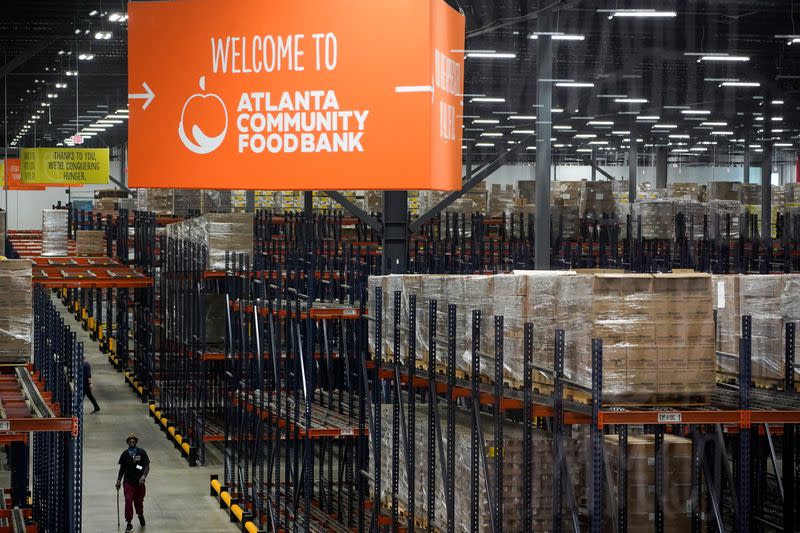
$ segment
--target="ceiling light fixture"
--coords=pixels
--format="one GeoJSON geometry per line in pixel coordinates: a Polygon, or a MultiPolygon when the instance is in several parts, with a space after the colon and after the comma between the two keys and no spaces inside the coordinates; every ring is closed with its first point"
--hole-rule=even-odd
{"type": "Polygon", "coordinates": [[[726,87],[759,87],[761,83],[757,82],[753,82],[731,81],[724,81],[719,85],[726,87]]]}
{"type": "Polygon", "coordinates": [[[513,59],[517,57],[515,53],[485,52],[471,52],[466,55],[467,58],[484,59],[513,59]]]}
{"type": "Polygon", "coordinates": [[[682,114],[691,115],[707,115],[711,113],[711,111],[707,110],[686,109],[681,111],[682,114]]]}
{"type": "Polygon", "coordinates": [[[491,97],[478,97],[470,99],[470,102],[476,102],[491,103],[489,102],[496,103],[502,103],[506,101],[505,98],[491,97]]]}
{"type": "Polygon", "coordinates": [[[477,119],[472,122],[475,124],[499,124],[500,121],[496,119],[477,119]]]}
{"type": "Polygon", "coordinates": [[[111,39],[112,35],[112,32],[106,31],[100,31],[95,33],[95,39],[100,40],[106,40],[111,39]]]}
{"type": "Polygon", "coordinates": [[[598,10],[598,12],[611,12],[608,18],[610,20],[616,17],[619,18],[673,18],[677,16],[676,11],[659,11],[652,9],[626,9],[624,10],[598,10]]]}
{"type": "Polygon", "coordinates": [[[513,130],[512,132],[511,130],[511,134],[523,134],[530,135],[535,134],[535,130],[513,130]]]}
{"type": "Polygon", "coordinates": [[[712,55],[707,55],[701,56],[698,62],[702,61],[717,62],[746,62],[750,60],[749,56],[721,55],[714,54],[712,55]]]}
{"type": "Polygon", "coordinates": [[[550,36],[553,40],[576,41],[581,41],[585,40],[585,36],[580,34],[566,34],[558,32],[537,32],[529,36],[529,39],[537,40],[539,35],[546,36],[550,36]]]}
{"type": "Polygon", "coordinates": [[[614,101],[617,103],[629,103],[633,104],[638,103],[648,103],[648,99],[636,98],[616,98],[614,101]]]}
{"type": "Polygon", "coordinates": [[[588,82],[557,82],[555,87],[570,87],[574,88],[593,87],[595,86],[594,83],[588,82]]]}
{"type": "Polygon", "coordinates": [[[536,116],[528,115],[512,115],[514,116],[509,116],[509,120],[536,120],[537,118],[536,116]]]}
{"type": "Polygon", "coordinates": [[[108,18],[109,21],[114,22],[119,21],[122,17],[123,16],[119,13],[112,13],[108,18]]]}
{"type": "Polygon", "coordinates": [[[613,126],[615,122],[611,121],[597,121],[593,120],[588,122],[588,125],[599,126],[613,126]]]}

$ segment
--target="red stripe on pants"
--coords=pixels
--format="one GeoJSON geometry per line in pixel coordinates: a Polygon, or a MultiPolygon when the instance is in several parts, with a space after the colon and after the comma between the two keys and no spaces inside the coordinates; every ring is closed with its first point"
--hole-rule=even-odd
{"type": "Polygon", "coordinates": [[[134,506],[138,515],[143,515],[143,502],[146,492],[146,486],[138,484],[136,485],[125,482],[123,485],[124,489],[125,503],[125,507],[124,514],[126,522],[132,522],[134,506]]]}

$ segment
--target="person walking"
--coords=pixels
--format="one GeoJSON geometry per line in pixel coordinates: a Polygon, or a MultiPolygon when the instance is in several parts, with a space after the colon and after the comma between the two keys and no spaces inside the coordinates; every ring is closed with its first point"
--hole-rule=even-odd
{"type": "Polygon", "coordinates": [[[145,483],[150,470],[150,462],[146,451],[138,446],[138,437],[131,433],[126,439],[128,448],[123,451],[119,459],[120,466],[115,487],[118,491],[123,485],[125,500],[124,516],[127,524],[125,532],[131,532],[133,528],[132,523],[134,507],[138,516],[141,527],[145,527],[145,519],[143,515],[143,503],[146,491],[145,483]]]}
{"type": "Polygon", "coordinates": [[[90,363],[83,357],[83,379],[84,397],[88,397],[93,406],[94,409],[91,413],[96,413],[100,411],[100,408],[93,394],[92,385],[92,372],[90,363]]]}

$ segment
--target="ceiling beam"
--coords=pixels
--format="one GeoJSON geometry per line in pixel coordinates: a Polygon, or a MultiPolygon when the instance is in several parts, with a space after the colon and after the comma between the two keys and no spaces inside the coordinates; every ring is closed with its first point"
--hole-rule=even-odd
{"type": "Polygon", "coordinates": [[[0,67],[0,80],[18,68],[43,50],[58,38],[57,36],[44,38],[33,45],[10,60],[0,67]]]}

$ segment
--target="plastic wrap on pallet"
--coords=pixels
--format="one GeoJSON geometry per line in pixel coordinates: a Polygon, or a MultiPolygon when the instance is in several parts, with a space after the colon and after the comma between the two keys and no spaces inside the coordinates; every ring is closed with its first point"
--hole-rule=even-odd
{"type": "Polygon", "coordinates": [[[705,274],[597,274],[592,276],[578,275],[575,283],[580,283],[580,290],[590,295],[591,310],[577,305],[574,324],[584,321],[590,324],[592,331],[573,346],[568,343],[565,371],[573,380],[585,386],[591,385],[591,353],[587,340],[594,338],[603,339],[603,394],[609,402],[620,400],[648,403],[654,400],[708,396],[713,392],[715,357],[713,339],[713,313],[711,305],[711,277],[705,274]],[[591,279],[591,290],[581,277],[591,279]]]}
{"type": "Polygon", "coordinates": [[[211,213],[185,221],[192,225],[195,240],[205,245],[208,251],[208,269],[215,270],[225,269],[226,264],[226,253],[243,254],[247,256],[248,260],[252,262],[254,237],[253,220],[253,215],[246,213],[211,213]]]}
{"type": "Polygon", "coordinates": [[[173,207],[172,205],[173,214],[180,217],[184,217],[188,216],[190,210],[199,210],[201,207],[201,191],[189,189],[174,189],[173,192],[173,207]]]}
{"type": "Polygon", "coordinates": [[[106,254],[105,235],[105,230],[76,230],[76,254],[79,256],[102,256],[106,254]]]}
{"type": "Polygon", "coordinates": [[[490,197],[489,212],[489,216],[494,217],[500,217],[504,214],[513,212],[515,204],[516,192],[513,185],[507,185],[504,187],[499,184],[492,184],[490,197]]]}
{"type": "Polygon", "coordinates": [[[30,360],[31,352],[31,340],[33,320],[32,311],[32,263],[28,260],[0,260],[0,292],[3,296],[0,300],[0,363],[25,363],[30,360]]]}
{"type": "Polygon", "coordinates": [[[159,215],[167,215],[173,213],[173,189],[166,189],[152,188],[152,189],[138,188],[136,195],[136,210],[153,212],[159,215]]]}
{"type": "MultiPolygon", "coordinates": [[[[535,180],[520,180],[517,182],[517,186],[519,193],[519,197],[521,200],[522,204],[535,204],[535,180]]],[[[553,186],[556,183],[561,183],[559,182],[553,182],[553,186]]]]}
{"type": "Polygon", "coordinates": [[[580,207],[583,189],[586,182],[580,181],[554,181],[551,185],[551,205],[558,206],[565,206],[580,207]]]}
{"type": "MultiPolygon", "coordinates": [[[[438,453],[435,472],[428,471],[428,455],[436,452],[427,448],[428,407],[417,405],[415,412],[414,452],[415,466],[414,475],[415,511],[417,522],[425,522],[427,518],[427,495],[429,476],[435,475],[434,521],[432,525],[434,530],[443,531],[447,530],[445,489],[438,453]]],[[[502,442],[503,470],[503,531],[522,531],[526,507],[523,494],[524,480],[523,434],[521,425],[509,422],[504,425],[504,438],[502,442]]],[[[463,533],[469,531],[471,511],[469,487],[472,481],[471,460],[471,434],[473,423],[470,413],[458,411],[455,420],[455,469],[452,473],[454,486],[454,508],[456,531],[463,533]]],[[[533,474],[532,485],[533,499],[531,503],[535,531],[552,531],[552,469],[546,466],[552,463],[552,434],[534,428],[532,451],[533,474]]],[[[492,416],[481,414],[481,423],[486,434],[483,452],[487,459],[486,470],[479,468],[478,473],[480,517],[478,532],[492,532],[491,519],[492,514],[488,503],[486,487],[494,483],[495,458],[499,455],[499,443],[492,440],[490,429],[494,422],[492,416]],[[489,480],[484,476],[488,470],[489,480]]],[[[381,483],[380,498],[385,508],[390,508],[392,500],[392,406],[382,406],[383,428],[381,443],[381,483]]],[[[403,433],[401,431],[400,453],[398,457],[399,489],[396,495],[400,510],[405,512],[409,509],[408,494],[409,482],[403,433]]],[[[576,491],[581,491],[579,462],[574,438],[567,437],[566,444],[571,477],[568,481],[576,491]]],[[[446,412],[442,409],[439,417],[445,420],[446,412]]],[[[447,435],[443,434],[443,445],[447,447],[447,435]]],[[[565,512],[565,524],[570,520],[565,512]]],[[[405,524],[405,517],[399,519],[405,524]]]]}
{"type": "Polygon", "coordinates": [[[761,184],[741,184],[741,200],[742,204],[747,205],[760,205],[761,201],[761,184]]]}
{"type": "Polygon", "coordinates": [[[743,184],[736,182],[715,181],[709,183],[707,186],[707,198],[709,202],[714,200],[742,202],[742,188],[743,184]]]}
{"type": "Polygon", "coordinates": [[[696,201],[682,200],[675,200],[673,207],[673,221],[678,214],[683,215],[685,227],[685,237],[688,239],[702,239],[705,235],[706,225],[706,220],[709,213],[709,204],[696,201]]]}
{"type": "Polygon", "coordinates": [[[201,202],[199,207],[202,214],[211,213],[231,213],[231,192],[228,190],[216,190],[202,189],[200,198],[201,202]]]}
{"type": "Polygon", "coordinates": [[[666,199],[659,199],[655,200],[641,201],[633,204],[632,214],[633,236],[639,236],[644,239],[661,240],[670,240],[674,239],[674,200],[666,199]],[[638,229],[639,219],[641,223],[640,230],[638,229]]]}
{"type": "Polygon", "coordinates": [[[669,198],[693,201],[698,202],[700,199],[700,188],[698,184],[694,182],[683,182],[681,183],[672,183],[667,186],[667,193],[669,198]]]}
{"type": "Polygon", "coordinates": [[[740,231],[741,203],[737,200],[711,200],[708,202],[709,210],[709,234],[712,239],[719,233],[720,237],[724,239],[733,239],[738,238],[740,231]]]}
{"type": "Polygon", "coordinates": [[[613,214],[615,210],[612,183],[608,181],[602,182],[583,181],[580,205],[581,212],[584,216],[597,219],[601,219],[604,214],[613,214]]]}
{"type": "MultiPolygon", "coordinates": [[[[663,530],[673,532],[690,531],[692,527],[691,519],[692,469],[693,462],[692,443],[690,439],[665,433],[663,444],[663,479],[662,486],[663,530]]],[[[655,530],[655,489],[656,479],[655,456],[655,435],[629,435],[627,441],[627,462],[625,466],[627,473],[627,530],[633,533],[651,532],[655,530]]],[[[611,501],[617,494],[620,468],[619,459],[619,439],[617,435],[605,435],[606,458],[609,462],[609,482],[612,490],[606,492],[605,519],[606,531],[612,531],[616,518],[611,514],[616,507],[616,502],[611,501]]]]}
{"type": "Polygon", "coordinates": [[[67,256],[68,222],[68,211],[60,209],[42,209],[42,256],[67,256]]]}

